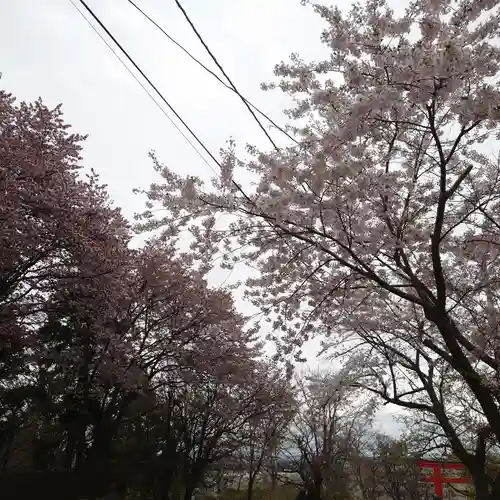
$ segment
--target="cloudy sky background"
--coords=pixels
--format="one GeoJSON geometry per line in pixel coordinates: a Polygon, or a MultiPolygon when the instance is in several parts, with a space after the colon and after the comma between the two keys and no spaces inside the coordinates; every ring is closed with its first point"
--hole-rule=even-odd
{"type": "MultiPolygon", "coordinates": [[[[129,218],[143,209],[143,200],[131,193],[134,187],[145,187],[157,180],[147,153],[154,149],[158,157],[176,171],[209,179],[213,173],[89,26],[69,0],[0,0],[0,70],[3,74],[0,85],[21,100],[33,100],[41,97],[50,108],[62,102],[66,120],[77,132],[89,134],[84,151],[84,163],[98,172],[115,202],[129,218]]],[[[183,0],[183,4],[194,23],[241,93],[280,125],[286,123],[282,111],[289,103],[285,96],[277,92],[261,92],[258,84],[273,79],[273,66],[297,51],[305,60],[320,59],[326,52],[319,39],[323,24],[310,8],[302,7],[299,0],[183,0]]],[[[266,148],[270,144],[239,98],[193,62],[125,0],[86,0],[91,7],[188,124],[215,156],[230,136],[242,144],[249,142],[266,148]]],[[[172,0],[135,0],[141,7],[176,40],[213,70],[217,70],[172,0]]],[[[311,365],[317,365],[318,342],[314,342],[306,349],[311,365]]],[[[379,419],[384,429],[393,431],[389,410],[386,406],[379,419]]],[[[274,129],[272,136],[280,145],[287,139],[274,129]]],[[[215,287],[227,277],[223,273],[213,278],[215,287]]],[[[239,301],[240,310],[248,314],[249,306],[239,301]]],[[[340,0],[343,8],[351,2],[340,0]]],[[[82,11],[81,3],[74,1],[82,11]]]]}

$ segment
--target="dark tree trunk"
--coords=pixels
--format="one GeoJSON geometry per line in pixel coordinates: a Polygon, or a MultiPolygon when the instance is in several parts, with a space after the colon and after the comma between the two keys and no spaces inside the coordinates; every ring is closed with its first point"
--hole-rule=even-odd
{"type": "Polygon", "coordinates": [[[186,488],[184,494],[184,500],[191,500],[192,497],[195,489],[195,487],[191,485],[190,486],[186,486],[186,488]]]}
{"type": "Polygon", "coordinates": [[[250,474],[247,489],[247,500],[252,500],[254,483],[255,481],[255,474],[250,474]]]}
{"type": "Polygon", "coordinates": [[[312,484],[314,485],[310,485],[307,489],[307,500],[321,500],[321,484],[312,484]]]}
{"type": "Polygon", "coordinates": [[[488,483],[482,479],[476,478],[475,481],[473,477],[473,481],[475,492],[475,500],[498,500],[490,494],[488,483]]]}

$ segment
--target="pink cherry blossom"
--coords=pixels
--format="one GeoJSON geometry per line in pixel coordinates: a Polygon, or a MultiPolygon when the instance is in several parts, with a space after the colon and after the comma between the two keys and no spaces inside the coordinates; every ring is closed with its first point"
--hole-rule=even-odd
{"type": "MultiPolygon", "coordinates": [[[[283,355],[295,354],[300,358],[300,343],[312,333],[326,337],[325,348],[340,354],[356,347],[356,359],[352,366],[368,389],[401,406],[431,412],[454,444],[456,454],[470,467],[477,484],[478,498],[485,498],[481,461],[460,442],[453,427],[452,409],[433,392],[443,376],[455,378],[473,398],[496,439],[500,439],[500,410],[498,392],[500,377],[500,338],[495,317],[500,305],[498,262],[500,164],[495,153],[500,117],[500,49],[497,42],[500,32],[498,2],[413,0],[400,17],[382,0],[370,0],[353,6],[346,16],[339,8],[310,3],[326,24],[321,38],[330,51],[328,59],[308,63],[295,55],[274,67],[278,82],[263,85],[264,90],[279,88],[295,99],[295,107],[288,111],[299,144],[269,152],[247,147],[250,158],[237,164],[257,178],[255,187],[243,185],[233,172],[233,180],[240,188],[229,195],[216,184],[198,185],[197,200],[185,200],[177,187],[183,178],[169,171],[162,184],[152,187],[155,199],[164,200],[171,213],[162,220],[145,219],[142,228],[176,227],[168,233],[178,237],[187,228],[197,242],[193,247],[208,264],[220,253],[234,252],[238,262],[250,263],[257,271],[246,283],[246,296],[268,316],[274,331],[270,333],[283,355]],[[235,217],[227,231],[214,227],[203,234],[191,228],[223,211],[235,217]]],[[[229,152],[237,160],[234,144],[229,152]]]]}

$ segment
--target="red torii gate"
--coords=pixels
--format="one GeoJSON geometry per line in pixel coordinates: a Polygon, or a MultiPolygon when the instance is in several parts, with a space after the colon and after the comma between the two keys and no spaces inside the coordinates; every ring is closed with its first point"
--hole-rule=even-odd
{"type": "Polygon", "coordinates": [[[422,475],[420,480],[424,482],[430,482],[434,483],[435,493],[436,494],[443,498],[444,492],[443,486],[445,483],[468,484],[472,484],[472,479],[465,469],[464,464],[456,462],[435,461],[429,460],[422,460],[418,462],[421,469],[432,469],[433,472],[431,476],[422,475]],[[461,477],[452,477],[446,475],[446,470],[458,470],[462,471],[461,477]]]}

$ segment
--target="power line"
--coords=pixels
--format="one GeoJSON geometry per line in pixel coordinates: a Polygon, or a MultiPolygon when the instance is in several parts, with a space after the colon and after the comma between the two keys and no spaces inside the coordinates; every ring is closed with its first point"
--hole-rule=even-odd
{"type": "Polygon", "coordinates": [[[275,149],[279,151],[279,149],[265,128],[255,114],[253,110],[246,100],[237,89],[236,87],[206,43],[201,35],[198,31],[185,10],[179,0],[175,0],[176,4],[183,14],[188,23],[189,24],[201,43],[221,72],[227,80],[230,85],[245,105],[264,133],[275,149]]]}
{"type": "Polygon", "coordinates": [[[71,3],[77,11],[86,22],[105,44],[107,47],[132,77],[141,87],[148,96],[158,108],[194,150],[201,159],[211,168],[213,167],[210,164],[192,142],[180,128],[172,119],[165,110],[158,102],[145,86],[120,57],[114,49],[90,21],[83,13],[76,4],[74,0],[70,0],[71,3]]]}
{"type": "MultiPolygon", "coordinates": [[[[106,45],[108,48],[134,79],[141,87],[160,110],[190,145],[207,166],[218,176],[219,175],[192,142],[172,119],[165,110],[158,102],[145,86],[130,69],[104,37],[102,35],[83,13],[76,4],[74,0],[70,0],[73,6],[92,29],[106,45]]],[[[222,288],[232,274],[232,270],[217,288],[222,288]]],[[[220,218],[221,214],[217,217],[217,221],[220,218]]],[[[238,185],[233,181],[236,186],[238,185]]]]}
{"type": "MultiPolygon", "coordinates": [[[[169,108],[194,138],[210,157],[222,172],[223,168],[221,164],[177,112],[171,105],[164,96],[142,70],[128,52],[118,41],[104,24],[87,4],[84,0],[79,0],[80,2],[104,31],[118,47],[127,58],[146,81],[155,91],[162,100],[169,108]]],[[[235,188],[239,191],[246,201],[255,207],[255,204],[238,183],[233,178],[231,182],[235,188]]],[[[209,166],[216,175],[219,175],[210,164],[209,166]]]]}
{"type": "MultiPolygon", "coordinates": [[[[87,4],[84,0],[79,0],[92,17],[127,58],[144,79],[151,87],[170,110],[188,131],[219,168],[223,169],[220,163],[201,140],[188,125],[159,90],[147,76],[124,47],[123,47],[99,18],[87,4]]],[[[211,165],[209,165],[213,172],[217,174],[211,165]]]]}
{"type": "MultiPolygon", "coordinates": [[[[129,54],[87,4],[84,0],[80,0],[80,2],[104,31],[133,65],[140,74],[153,89],[205,151],[218,166],[222,173],[222,166],[198,137],[175,110],[129,54]]],[[[114,50],[83,14],[72,0],[70,0],[73,5],[86,21],[98,35],[126,69],[141,86],[147,94],[165,115],[174,126],[188,142],[200,157],[215,174],[217,177],[219,174],[215,170],[186,136],[154,98],[142,83],[131,71],[114,50]]],[[[239,184],[232,178],[231,183],[249,204],[253,206],[275,234],[290,248],[288,240],[280,233],[278,229],[282,229],[275,219],[267,217],[259,210],[254,200],[250,198],[239,184]]],[[[244,97],[240,95],[233,84],[233,90],[245,101],[244,97]]],[[[219,286],[223,286],[229,277],[229,275],[219,286]]],[[[255,315],[247,320],[251,321],[255,315]]],[[[225,74],[224,70],[221,67],[221,71],[225,74]]],[[[219,80],[223,83],[218,77],[214,74],[219,80]]],[[[230,81],[229,77],[225,76],[230,81]]],[[[301,258],[298,259],[303,262],[301,258]]]]}
{"type": "MultiPolygon", "coordinates": [[[[221,170],[223,170],[222,166],[219,162],[205,145],[170,104],[164,96],[146,75],[127,51],[118,41],[104,24],[87,4],[84,0],[79,0],[80,2],[104,31],[118,47],[127,58],[146,81],[155,91],[162,100],[169,108],[210,157],[221,170]]],[[[246,193],[234,179],[230,179],[232,184],[249,204],[258,210],[258,208],[255,203],[246,193]]],[[[265,220],[278,237],[283,238],[283,234],[282,236],[277,229],[279,226],[274,218],[274,225],[271,218],[262,213],[258,214],[265,220]]],[[[217,175],[217,173],[210,164],[208,164],[212,171],[217,175]]],[[[288,245],[286,238],[284,242],[288,245]]]]}
{"type": "Polygon", "coordinates": [[[246,105],[250,107],[271,123],[274,127],[285,135],[291,140],[297,144],[299,144],[297,140],[287,132],[284,128],[280,126],[270,117],[238,92],[237,89],[229,85],[225,82],[214,72],[193,55],[183,46],[176,40],[172,36],[167,33],[163,27],[159,25],[156,21],[132,0],[127,0],[135,9],[159,30],[165,36],[181,50],[192,60],[215,78],[225,87],[238,95],[246,105]]]}

